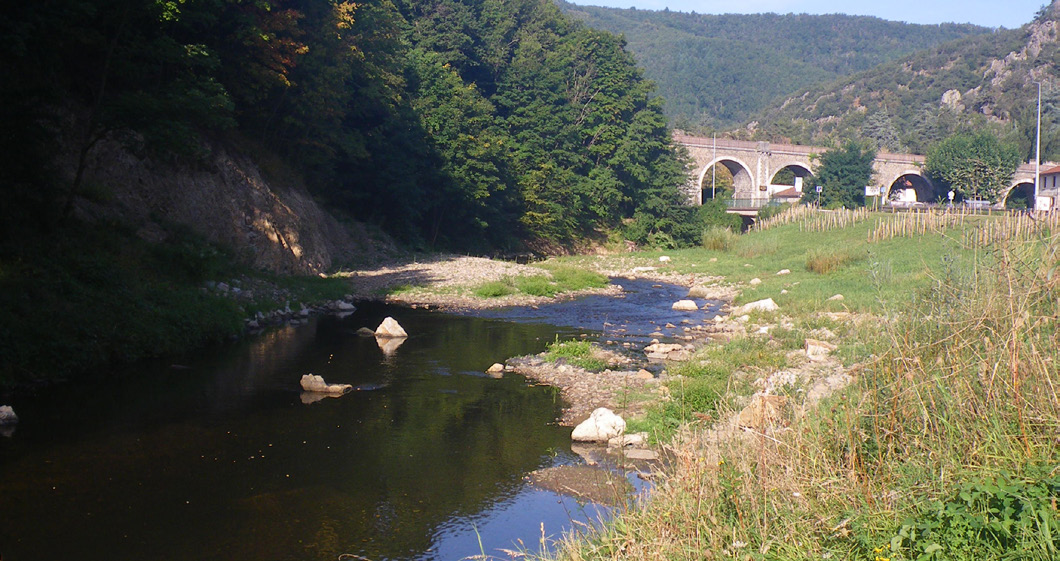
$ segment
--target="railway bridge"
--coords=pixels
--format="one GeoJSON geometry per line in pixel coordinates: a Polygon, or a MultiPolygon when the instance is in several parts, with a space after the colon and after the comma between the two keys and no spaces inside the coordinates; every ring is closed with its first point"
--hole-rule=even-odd
{"type": "MultiPolygon", "coordinates": [[[[674,142],[686,148],[695,165],[687,186],[688,199],[697,205],[712,197],[710,169],[717,164],[723,166],[732,174],[734,191],[732,197],[740,208],[754,209],[776,200],[788,200],[801,195],[804,182],[813,174],[815,157],[827,152],[830,148],[764,142],[742,141],[674,134],[674,142]],[[794,184],[777,184],[777,175],[788,169],[794,177],[794,184]]],[[[873,184],[865,187],[876,188],[886,203],[934,202],[947,194],[939,192],[923,172],[924,156],[913,154],[899,154],[880,151],[873,164],[873,184]]],[[[1020,165],[1001,201],[1005,200],[1019,189],[1025,194],[1033,193],[1035,171],[1033,163],[1020,165]]]]}

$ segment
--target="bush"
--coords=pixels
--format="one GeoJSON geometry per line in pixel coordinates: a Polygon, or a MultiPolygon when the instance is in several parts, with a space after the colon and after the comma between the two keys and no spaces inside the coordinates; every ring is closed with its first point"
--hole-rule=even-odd
{"type": "Polygon", "coordinates": [[[702,238],[702,246],[707,249],[718,251],[729,251],[735,244],[739,236],[730,229],[714,226],[704,232],[702,238]]]}

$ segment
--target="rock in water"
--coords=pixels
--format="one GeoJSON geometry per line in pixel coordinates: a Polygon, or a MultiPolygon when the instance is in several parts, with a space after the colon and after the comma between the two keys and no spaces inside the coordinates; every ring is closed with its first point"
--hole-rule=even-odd
{"type": "Polygon", "coordinates": [[[501,378],[505,369],[504,365],[500,363],[494,363],[486,372],[490,377],[497,378],[501,378]]]}
{"type": "Polygon", "coordinates": [[[353,387],[349,384],[327,384],[321,376],[310,374],[302,375],[301,382],[301,386],[304,391],[309,392],[333,394],[343,394],[352,391],[353,387]]]}
{"type": "Polygon", "coordinates": [[[594,410],[590,417],[576,427],[572,433],[572,440],[579,442],[605,442],[624,433],[626,424],[624,420],[607,408],[599,408],[594,410]]]}
{"type": "Polygon", "coordinates": [[[18,417],[11,406],[5,405],[0,406],[0,425],[12,425],[18,423],[18,417]]]}
{"type": "Polygon", "coordinates": [[[390,338],[404,337],[408,336],[405,330],[391,317],[386,317],[373,334],[377,337],[392,337],[390,338]]]}
{"type": "Polygon", "coordinates": [[[681,300],[672,304],[672,310],[679,311],[698,311],[698,305],[694,301],[690,300],[681,300]]]}

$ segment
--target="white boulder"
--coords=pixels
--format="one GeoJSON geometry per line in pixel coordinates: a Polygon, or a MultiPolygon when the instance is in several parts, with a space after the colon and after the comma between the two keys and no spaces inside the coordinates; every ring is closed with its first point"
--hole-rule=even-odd
{"type": "Polygon", "coordinates": [[[333,394],[344,394],[352,391],[353,387],[349,384],[329,384],[325,382],[322,376],[310,374],[302,375],[300,383],[303,390],[307,392],[333,394]]]}
{"type": "Polygon", "coordinates": [[[679,311],[698,311],[699,309],[698,305],[694,301],[690,300],[681,300],[676,302],[672,306],[672,310],[679,311]]]}
{"type": "Polygon", "coordinates": [[[7,405],[0,406],[0,425],[10,425],[18,423],[18,417],[12,407],[7,405]]]}
{"type": "Polygon", "coordinates": [[[761,279],[757,278],[750,279],[749,284],[752,286],[756,286],[761,284],[762,283],[761,279]]]}
{"type": "Polygon", "coordinates": [[[391,338],[404,337],[408,336],[405,330],[391,317],[387,317],[383,321],[377,328],[373,334],[377,337],[387,337],[391,338]]]}
{"type": "Polygon", "coordinates": [[[769,312],[779,310],[779,306],[770,298],[767,299],[756,301],[739,307],[733,310],[732,315],[737,316],[744,315],[754,311],[769,312]]]}
{"type": "Polygon", "coordinates": [[[625,433],[626,424],[624,420],[607,408],[599,408],[594,410],[590,417],[576,427],[572,433],[572,440],[579,442],[606,442],[625,433]]]}

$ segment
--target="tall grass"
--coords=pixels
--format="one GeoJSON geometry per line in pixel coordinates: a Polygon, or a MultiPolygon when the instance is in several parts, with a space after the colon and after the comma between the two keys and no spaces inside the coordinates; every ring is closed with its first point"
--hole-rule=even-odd
{"type": "Polygon", "coordinates": [[[852,332],[864,348],[854,384],[794,418],[789,429],[768,434],[680,429],[674,440],[672,469],[644,508],[626,514],[591,538],[560,543],[558,556],[567,559],[846,559],[875,561],[1012,559],[1053,560],[1060,558],[1057,503],[1060,499],[1060,334],[1057,329],[1060,300],[1060,239],[1055,236],[1028,241],[1003,241],[981,254],[973,266],[936,272],[914,298],[852,332]]]}

